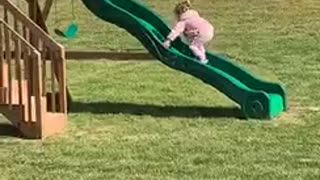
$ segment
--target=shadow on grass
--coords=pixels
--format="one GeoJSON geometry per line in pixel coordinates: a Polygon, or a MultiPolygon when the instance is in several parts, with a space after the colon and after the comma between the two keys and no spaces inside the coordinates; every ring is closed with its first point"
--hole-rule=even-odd
{"type": "Polygon", "coordinates": [[[4,123],[0,123],[0,138],[11,137],[15,137],[20,138],[21,136],[20,131],[16,128],[10,124],[4,123]]]}
{"type": "Polygon", "coordinates": [[[72,102],[70,112],[73,113],[78,113],[89,112],[97,114],[120,114],[143,115],[148,115],[156,117],[185,117],[189,118],[196,117],[227,117],[234,118],[245,119],[245,117],[240,109],[236,107],[212,107],[190,106],[167,106],[149,105],[145,105],[126,103],[102,102],[91,102],[87,103],[81,102],[72,102]]]}

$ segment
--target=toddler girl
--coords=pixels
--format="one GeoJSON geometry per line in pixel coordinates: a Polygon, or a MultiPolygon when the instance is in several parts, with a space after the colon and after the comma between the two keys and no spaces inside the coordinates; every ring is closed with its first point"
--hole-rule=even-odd
{"type": "Polygon", "coordinates": [[[205,52],[205,45],[213,38],[214,34],[214,27],[206,20],[199,15],[197,11],[191,9],[191,4],[189,0],[186,0],[176,5],[174,12],[178,19],[178,21],[174,28],[168,36],[166,40],[163,44],[164,48],[169,48],[172,41],[173,41],[179,36],[183,33],[186,38],[190,44],[188,45],[192,51],[200,60],[204,64],[208,62],[205,52]]]}

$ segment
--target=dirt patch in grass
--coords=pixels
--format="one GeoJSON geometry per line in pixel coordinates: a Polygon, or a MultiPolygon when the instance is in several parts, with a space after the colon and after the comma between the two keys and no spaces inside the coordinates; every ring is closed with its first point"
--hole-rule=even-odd
{"type": "Polygon", "coordinates": [[[283,124],[290,124],[301,125],[305,125],[306,121],[304,120],[306,119],[305,117],[310,115],[311,113],[315,113],[320,112],[320,107],[310,106],[306,106],[300,102],[296,101],[293,102],[289,104],[289,109],[285,112],[275,119],[276,120],[276,124],[280,125],[283,124]]]}

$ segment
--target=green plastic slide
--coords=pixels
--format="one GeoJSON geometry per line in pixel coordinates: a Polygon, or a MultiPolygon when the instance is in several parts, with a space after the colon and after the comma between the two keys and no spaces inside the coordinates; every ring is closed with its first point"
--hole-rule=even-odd
{"type": "Polygon", "coordinates": [[[239,104],[244,114],[247,118],[262,119],[271,119],[279,115],[287,109],[287,99],[285,89],[280,85],[263,81],[254,76],[225,57],[220,56],[210,52],[206,52],[210,63],[205,65],[200,63],[195,57],[186,44],[179,38],[173,42],[171,48],[165,49],[162,44],[166,37],[170,32],[170,28],[161,17],[144,4],[135,0],[82,0],[88,9],[97,16],[102,19],[124,29],[139,40],[150,53],[163,63],[172,68],[189,74],[216,88],[238,104],[239,104]]]}

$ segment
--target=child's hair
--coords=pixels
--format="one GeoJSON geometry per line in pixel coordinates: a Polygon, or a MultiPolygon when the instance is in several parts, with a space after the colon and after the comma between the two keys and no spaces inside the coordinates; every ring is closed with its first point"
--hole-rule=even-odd
{"type": "Polygon", "coordinates": [[[176,5],[174,11],[175,15],[179,16],[185,12],[191,9],[191,4],[190,0],[185,0],[181,2],[176,5]]]}

